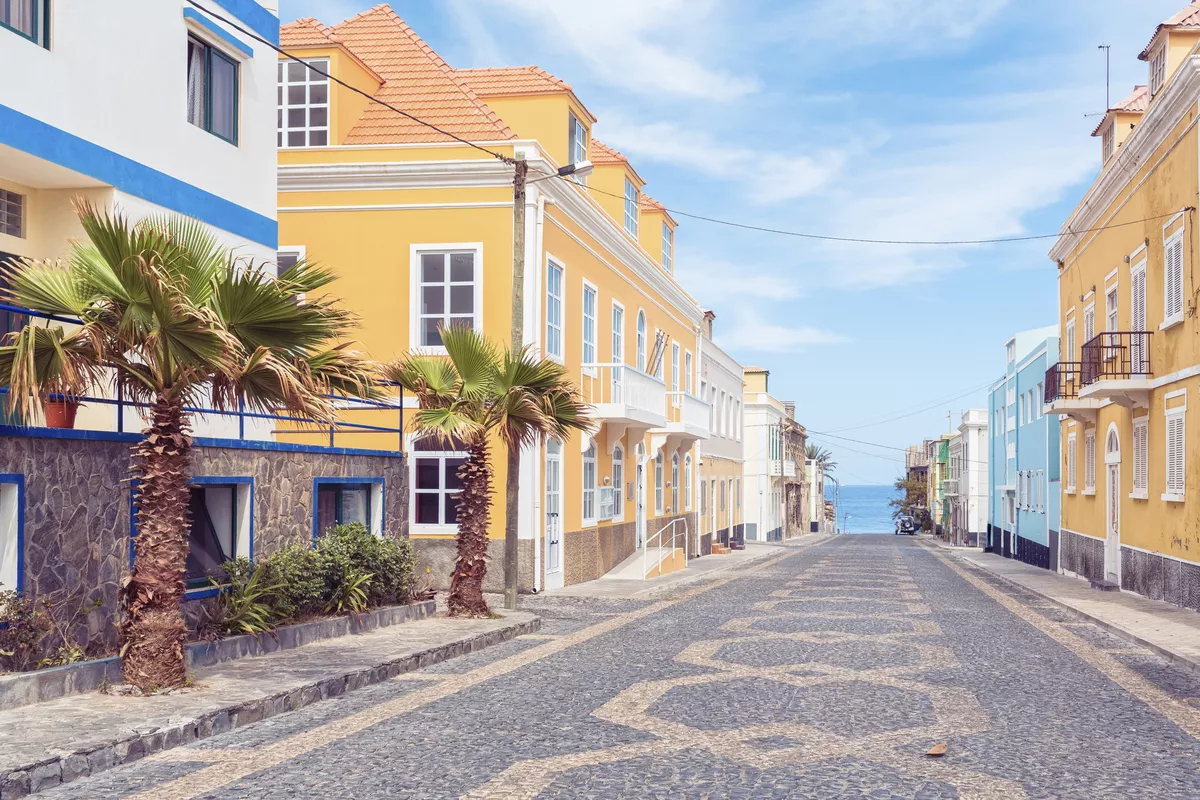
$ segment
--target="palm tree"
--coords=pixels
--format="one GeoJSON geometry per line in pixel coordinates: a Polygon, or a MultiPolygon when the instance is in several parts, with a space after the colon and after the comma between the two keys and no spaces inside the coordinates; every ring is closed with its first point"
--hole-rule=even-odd
{"type": "Polygon", "coordinates": [[[805,458],[811,460],[825,473],[831,473],[836,469],[837,464],[832,457],[832,452],[814,443],[807,443],[805,450],[805,458]]]}
{"type": "Polygon", "coordinates": [[[4,302],[52,315],[79,318],[77,329],[30,325],[6,336],[0,350],[0,385],[7,386],[9,409],[25,420],[58,395],[74,398],[111,383],[132,401],[143,404],[149,418],[141,440],[132,448],[138,530],[133,567],[118,592],[123,612],[119,629],[125,681],[144,689],[180,686],[187,680],[183,649],[186,631],[181,612],[189,533],[190,414],[184,410],[210,400],[218,411],[243,405],[253,412],[280,410],[325,422],[333,420],[332,392],[371,397],[374,383],[372,367],[345,346],[330,345],[348,333],[354,318],[317,292],[334,278],[327,272],[301,262],[274,279],[253,263],[241,263],[196,220],[178,217],[145,219],[135,223],[82,202],[76,206],[87,240],[76,242],[64,262],[21,260],[5,268],[4,302]]]}
{"type": "Polygon", "coordinates": [[[484,615],[490,613],[482,589],[486,573],[487,534],[490,518],[493,469],[490,459],[491,436],[497,436],[508,450],[506,490],[506,536],[516,534],[521,449],[544,437],[565,438],[573,430],[588,430],[593,424],[562,364],[535,357],[528,348],[501,350],[483,335],[469,328],[455,327],[440,331],[447,357],[411,353],[383,368],[383,374],[418,397],[421,406],[410,423],[417,434],[433,436],[445,442],[458,440],[466,444],[468,457],[457,473],[459,480],[457,554],[448,603],[451,615],[484,615]]]}

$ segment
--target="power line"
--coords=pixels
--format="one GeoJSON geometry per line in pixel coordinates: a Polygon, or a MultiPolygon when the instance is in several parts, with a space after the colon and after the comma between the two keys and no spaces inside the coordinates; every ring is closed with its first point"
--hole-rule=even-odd
{"type": "Polygon", "coordinates": [[[419,118],[341,80],[286,51],[260,35],[233,20],[199,4],[196,0],[187,0],[190,4],[203,13],[217,19],[293,61],[305,65],[308,69],[373,102],[453,140],[488,154],[506,164],[512,165],[516,163],[516,159],[491,150],[454,134],[434,124],[419,118]]]}
{"type": "Polygon", "coordinates": [[[945,403],[952,402],[982,390],[990,386],[995,380],[990,380],[985,383],[964,392],[956,396],[937,401],[927,406],[914,411],[886,419],[856,426],[834,429],[835,432],[844,432],[864,429],[881,425],[915,416],[938,407],[945,403]]]}
{"type": "MultiPolygon", "coordinates": [[[[982,239],[947,240],[901,240],[838,236],[785,230],[720,219],[672,208],[664,208],[668,213],[704,222],[747,230],[813,240],[847,243],[912,246],[955,246],[1016,243],[1059,238],[1063,232],[1046,234],[982,239]]],[[[221,21],[249,37],[291,60],[304,65],[310,70],[367,99],[450,139],[485,153],[508,165],[516,165],[516,159],[502,154],[459,136],[386,102],[346,82],[290,53],[234,20],[202,6],[195,0],[186,1],[205,14],[221,21]]],[[[1081,234],[1140,224],[1173,216],[1177,211],[1143,219],[1080,230],[1067,230],[1072,234],[1081,234]]],[[[586,190],[624,200],[625,196],[587,185],[586,190]]],[[[571,176],[558,175],[565,180],[571,176]]],[[[1194,210],[1189,206],[1183,210],[1194,210]]]]}

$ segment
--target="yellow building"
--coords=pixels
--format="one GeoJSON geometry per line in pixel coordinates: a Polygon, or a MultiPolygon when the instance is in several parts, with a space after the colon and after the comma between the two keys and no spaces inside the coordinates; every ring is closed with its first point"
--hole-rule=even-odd
{"type": "MultiPolygon", "coordinates": [[[[523,326],[526,343],[566,365],[601,424],[593,436],[577,436],[527,452],[522,462],[520,519],[521,588],[527,591],[600,577],[666,528],[665,540],[684,548],[684,532],[696,532],[695,442],[708,436],[709,407],[697,394],[703,311],[673,278],[674,219],[643,193],[644,181],[623,155],[591,138],[594,117],[566,83],[535,67],[453,70],[385,4],[329,28],[309,18],[282,27],[282,46],[378,101],[374,102],[295,63],[280,62],[279,210],[282,259],[302,256],[333,268],[340,276],[333,290],[362,316],[361,344],[378,360],[390,360],[411,349],[440,352],[439,326],[470,323],[500,343],[509,343],[512,329],[513,169],[487,152],[453,140],[382,105],[389,104],[495,153],[528,160],[531,179],[549,175],[561,166],[591,160],[595,171],[584,179],[550,179],[530,184],[526,202],[523,326]]],[[[436,580],[449,574],[454,551],[456,470],[463,454],[410,440],[409,532],[436,580]]],[[[503,521],[501,501],[494,506],[488,588],[500,586],[503,521]]],[[[505,484],[503,448],[496,447],[495,486],[505,484]]],[[[360,411],[354,418],[366,420],[395,411],[360,411]]],[[[354,443],[367,446],[372,436],[359,434],[354,443]]]]}
{"type": "Polygon", "coordinates": [[[1101,140],[1102,171],[1069,218],[1050,255],[1059,268],[1061,361],[1047,372],[1046,411],[1062,415],[1063,486],[1060,563],[1064,571],[1172,603],[1200,607],[1200,531],[1196,528],[1200,466],[1195,439],[1197,394],[1200,390],[1200,325],[1196,320],[1197,278],[1198,117],[1200,113],[1200,3],[1194,3],[1158,27],[1140,58],[1148,63],[1148,81],[1107,112],[1093,135],[1101,140]]]}

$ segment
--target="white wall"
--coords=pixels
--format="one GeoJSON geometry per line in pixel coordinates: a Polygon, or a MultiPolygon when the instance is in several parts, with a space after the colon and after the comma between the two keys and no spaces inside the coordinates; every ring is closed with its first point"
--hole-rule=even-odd
{"type": "MultiPolygon", "coordinates": [[[[700,368],[701,379],[705,384],[707,395],[701,398],[709,402],[714,388],[719,399],[722,390],[735,404],[735,413],[739,403],[742,410],[741,428],[738,419],[734,418],[735,429],[725,436],[721,435],[719,400],[715,407],[713,428],[708,439],[700,442],[701,457],[714,456],[735,461],[743,460],[746,442],[743,371],[741,366],[710,340],[703,341],[700,368]]],[[[696,389],[699,396],[699,384],[696,389]]]]}
{"type": "MultiPolygon", "coordinates": [[[[0,75],[8,76],[0,92],[1,104],[272,219],[276,218],[276,56],[272,50],[235,31],[230,34],[252,47],[254,56],[239,65],[239,134],[236,146],[187,122],[186,57],[188,30],[183,18],[184,0],[121,0],[117,4],[87,0],[57,0],[52,5],[50,50],[0,29],[0,75]]],[[[223,16],[233,16],[210,0],[202,3],[223,16]]]]}

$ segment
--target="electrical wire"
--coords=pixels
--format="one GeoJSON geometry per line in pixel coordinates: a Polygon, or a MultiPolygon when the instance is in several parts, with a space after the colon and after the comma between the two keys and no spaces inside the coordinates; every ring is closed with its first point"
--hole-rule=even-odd
{"type": "Polygon", "coordinates": [[[200,4],[195,0],[186,0],[201,12],[223,22],[247,36],[263,44],[291,60],[305,65],[308,69],[373,102],[453,140],[488,154],[506,164],[512,165],[516,164],[516,159],[494,151],[456,135],[434,124],[419,118],[343,81],[284,50],[267,39],[237,22],[200,4]]]}
{"type": "MultiPolygon", "coordinates": [[[[837,236],[779,229],[711,217],[668,207],[666,211],[673,215],[724,226],[753,231],[813,240],[847,243],[910,246],[957,246],[1016,243],[1059,238],[1063,232],[1022,236],[955,240],[908,240],[837,236]]],[[[459,136],[386,102],[346,82],[290,53],[232,19],[202,5],[196,0],[186,1],[203,13],[224,23],[291,60],[304,65],[309,69],[368,100],[448,138],[487,154],[510,166],[517,164],[517,159],[497,152],[459,136]]],[[[1173,216],[1177,211],[1144,219],[1079,230],[1067,230],[1071,234],[1081,234],[1141,224],[1173,216]]],[[[625,196],[586,185],[585,190],[624,200],[625,196]]],[[[560,179],[569,180],[569,175],[557,175],[560,179]]]]}
{"type": "Polygon", "coordinates": [[[831,432],[843,432],[859,430],[886,424],[911,417],[931,410],[940,406],[945,403],[949,403],[975,393],[991,386],[995,379],[973,388],[953,397],[937,401],[927,406],[914,411],[886,419],[860,425],[835,429],[831,432]]]}

